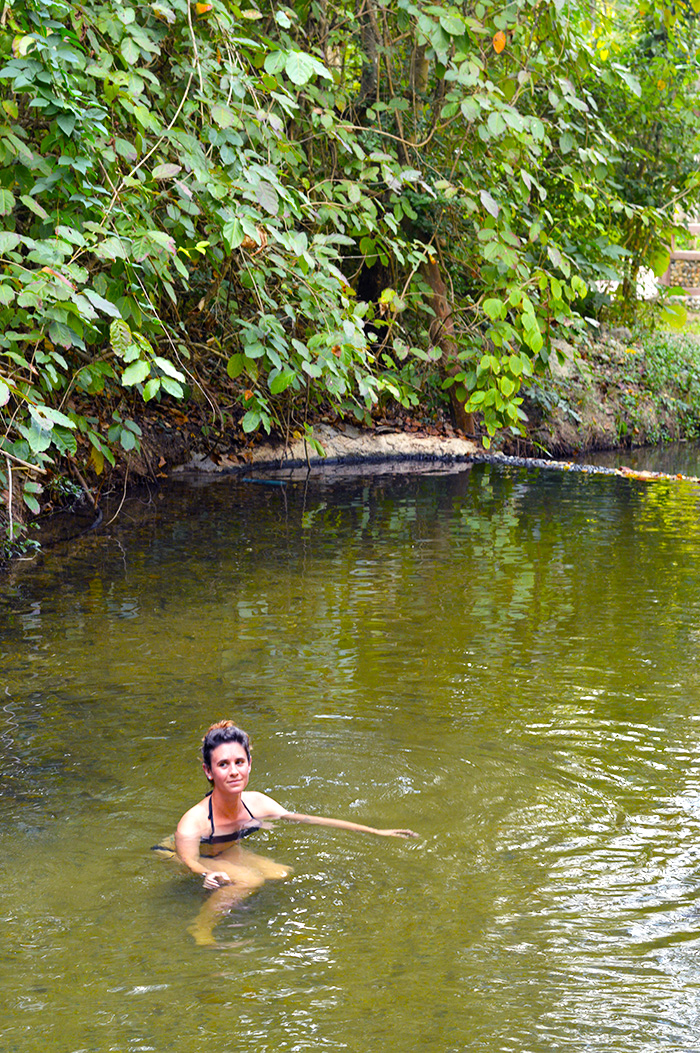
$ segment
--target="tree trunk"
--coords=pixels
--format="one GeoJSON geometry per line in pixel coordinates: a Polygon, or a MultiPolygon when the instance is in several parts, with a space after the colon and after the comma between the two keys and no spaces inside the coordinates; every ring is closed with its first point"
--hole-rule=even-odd
{"type": "Polygon", "coordinates": [[[361,32],[361,38],[364,61],[362,69],[359,95],[355,105],[365,107],[371,104],[376,93],[378,80],[378,51],[380,40],[373,0],[358,0],[357,7],[357,17],[361,32]]]}
{"type": "MultiPolygon", "coordinates": [[[[422,272],[431,290],[431,305],[435,316],[431,323],[429,332],[430,338],[434,345],[440,347],[442,354],[439,364],[442,377],[453,375],[462,369],[457,357],[457,349],[454,339],[454,329],[452,309],[447,296],[447,289],[441,274],[438,260],[422,263],[422,272]]],[[[468,435],[472,435],[474,431],[473,413],[466,413],[464,403],[457,398],[456,385],[452,385],[449,389],[451,411],[454,425],[468,435]]]]}

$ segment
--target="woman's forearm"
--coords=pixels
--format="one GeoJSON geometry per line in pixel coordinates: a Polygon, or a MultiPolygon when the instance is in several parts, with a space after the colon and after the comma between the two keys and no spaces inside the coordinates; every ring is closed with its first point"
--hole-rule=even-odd
{"type": "Polygon", "coordinates": [[[202,876],[207,874],[211,868],[203,865],[199,854],[198,847],[195,849],[185,841],[180,839],[176,832],[175,839],[175,846],[177,855],[186,867],[196,874],[202,876]]]}

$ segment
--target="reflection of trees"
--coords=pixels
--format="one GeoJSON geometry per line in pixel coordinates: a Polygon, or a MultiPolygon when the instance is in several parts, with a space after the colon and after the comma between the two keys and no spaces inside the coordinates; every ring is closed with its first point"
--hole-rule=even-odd
{"type": "Polygon", "coordinates": [[[48,561],[6,601],[4,645],[9,689],[14,698],[49,691],[80,706],[133,728],[153,714],[196,724],[192,708],[223,713],[283,712],[291,721],[321,710],[366,717],[397,705],[419,713],[448,711],[456,723],[498,707],[537,715],[542,709],[598,699],[602,708],[615,699],[621,717],[637,697],[659,699],[654,686],[673,672],[681,622],[693,621],[695,607],[696,495],[684,485],[638,485],[625,480],[494,470],[481,466],[445,477],[360,478],[339,483],[314,480],[279,491],[217,483],[205,488],[172,488],[165,503],[137,506],[132,519],[116,523],[111,536],[95,536],[48,561]]]}

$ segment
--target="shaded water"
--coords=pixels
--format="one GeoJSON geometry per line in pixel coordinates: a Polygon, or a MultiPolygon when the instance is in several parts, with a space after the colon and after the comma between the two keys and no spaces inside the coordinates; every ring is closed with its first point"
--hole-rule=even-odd
{"type": "Polygon", "coordinates": [[[680,474],[696,477],[700,476],[700,445],[696,440],[686,442],[671,442],[654,446],[649,446],[627,449],[587,452],[579,457],[579,461],[613,467],[627,466],[636,470],[660,472],[667,474],[680,474]]]}
{"type": "Polygon", "coordinates": [[[553,1050],[696,1050],[700,949],[700,528],[698,487],[477,467],[451,475],[296,482],[283,491],[232,482],[171,483],[151,504],[133,503],[110,529],[48,554],[39,567],[14,569],[0,602],[2,670],[0,861],[2,1053],[176,1051],[417,1050],[547,1053],[553,1050]],[[405,842],[284,824],[249,839],[250,848],[294,867],[293,879],[265,887],[218,927],[217,937],[238,947],[196,948],[185,931],[203,896],[198,883],[148,851],[205,788],[197,760],[197,736],[221,715],[232,715],[253,733],[255,752],[252,784],[294,809],[419,830],[420,842],[405,842]]]}

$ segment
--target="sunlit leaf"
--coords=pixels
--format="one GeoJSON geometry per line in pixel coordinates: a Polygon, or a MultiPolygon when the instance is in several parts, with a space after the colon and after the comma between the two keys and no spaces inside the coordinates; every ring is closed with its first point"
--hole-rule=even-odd
{"type": "Polygon", "coordinates": [[[653,271],[655,277],[660,277],[665,274],[669,268],[671,259],[670,251],[665,248],[661,248],[649,259],[649,264],[653,271]]]}
{"type": "Polygon", "coordinates": [[[688,312],[685,306],[679,303],[666,304],[661,311],[661,318],[663,323],[674,329],[682,329],[686,324],[688,317],[688,312]]]}
{"type": "Polygon", "coordinates": [[[331,75],[322,63],[306,52],[292,51],[287,56],[285,62],[285,71],[292,82],[300,86],[306,84],[315,73],[331,80],[331,75]]]}
{"type": "Polygon", "coordinates": [[[21,240],[19,235],[9,231],[0,231],[0,254],[3,254],[16,248],[19,244],[21,240]]]}
{"type": "Polygon", "coordinates": [[[182,169],[182,166],[172,163],[166,163],[157,165],[153,168],[152,173],[153,178],[160,180],[172,178],[178,175],[182,169]]]}
{"type": "Polygon", "coordinates": [[[26,56],[35,43],[34,37],[30,35],[20,35],[13,38],[11,47],[12,53],[16,58],[20,58],[26,56]]]}
{"type": "Polygon", "coordinates": [[[142,382],[150,375],[150,364],[141,359],[138,359],[127,366],[122,375],[121,381],[124,386],[132,386],[142,382]]]}
{"type": "Polygon", "coordinates": [[[500,207],[488,190],[480,190],[480,197],[483,207],[495,218],[499,217],[500,207]]]}
{"type": "Polygon", "coordinates": [[[176,20],[176,16],[172,9],[162,3],[151,3],[151,9],[155,17],[169,24],[174,24],[176,20]]]}

